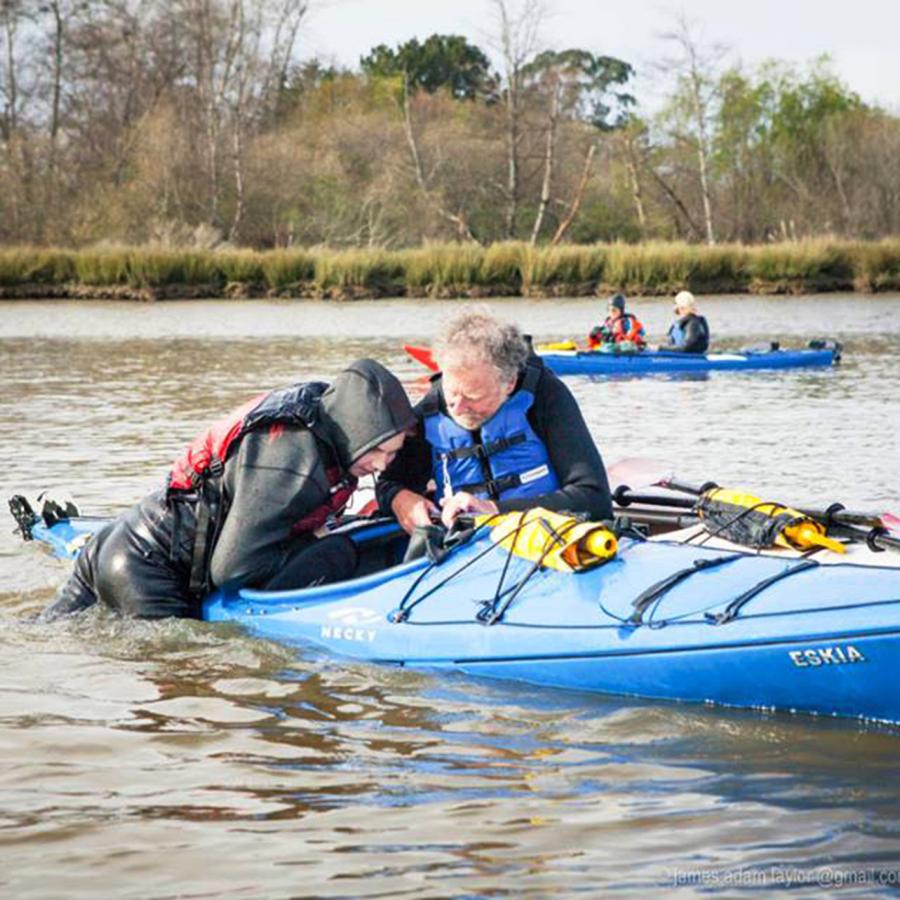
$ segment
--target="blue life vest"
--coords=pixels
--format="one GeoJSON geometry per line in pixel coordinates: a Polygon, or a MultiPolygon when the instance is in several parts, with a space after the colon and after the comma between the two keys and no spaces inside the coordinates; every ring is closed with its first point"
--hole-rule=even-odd
{"type": "Polygon", "coordinates": [[[472,432],[459,425],[448,415],[440,411],[436,394],[424,411],[425,436],[431,446],[433,475],[439,498],[463,490],[476,496],[493,500],[536,496],[558,489],[559,483],[550,461],[546,446],[533,430],[527,418],[527,413],[534,401],[534,389],[542,371],[538,365],[528,364],[522,384],[478,431],[472,432]]]}
{"type": "Polygon", "coordinates": [[[687,334],[684,325],[688,318],[692,317],[697,321],[700,330],[702,349],[697,349],[690,352],[704,353],[708,347],[709,339],[709,327],[705,317],[693,314],[690,314],[679,319],[670,326],[668,333],[668,338],[669,346],[678,349],[686,348],[687,334]]]}
{"type": "Polygon", "coordinates": [[[684,330],[681,325],[679,320],[671,325],[668,331],[668,342],[670,346],[679,347],[683,346],[685,338],[684,330]]]}

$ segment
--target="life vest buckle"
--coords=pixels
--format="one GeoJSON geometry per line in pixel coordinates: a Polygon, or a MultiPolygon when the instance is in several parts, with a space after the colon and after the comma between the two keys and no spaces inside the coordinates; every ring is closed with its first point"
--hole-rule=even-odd
{"type": "Polygon", "coordinates": [[[490,479],[484,483],[484,488],[491,497],[499,498],[504,491],[512,489],[521,484],[521,478],[518,474],[510,473],[499,477],[495,479],[490,479]]]}

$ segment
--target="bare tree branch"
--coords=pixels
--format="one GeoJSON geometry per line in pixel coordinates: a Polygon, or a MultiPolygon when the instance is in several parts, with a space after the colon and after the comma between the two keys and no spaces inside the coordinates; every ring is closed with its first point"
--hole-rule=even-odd
{"type": "Polygon", "coordinates": [[[441,217],[454,224],[459,238],[472,242],[476,241],[462,213],[454,213],[448,210],[444,206],[429,187],[424,173],[424,169],[412,122],[409,99],[409,88],[408,79],[404,78],[403,87],[402,108],[405,134],[413,163],[416,180],[423,195],[441,217]]]}
{"type": "Polygon", "coordinates": [[[555,246],[560,243],[575,219],[579,211],[590,176],[596,151],[596,142],[592,142],[586,155],[581,176],[568,213],[560,223],[551,241],[551,245],[555,246]]]}
{"type": "Polygon", "coordinates": [[[546,130],[545,145],[544,168],[539,206],[531,234],[531,244],[535,245],[539,237],[543,222],[551,197],[551,183],[554,163],[556,136],[560,105],[560,86],[558,78],[554,78],[551,88],[550,108],[546,130]]]}
{"type": "Polygon", "coordinates": [[[509,240],[515,237],[519,209],[521,188],[520,161],[521,117],[523,69],[527,61],[537,50],[540,29],[546,14],[543,0],[524,0],[518,12],[511,12],[507,0],[492,0],[497,11],[498,29],[497,44],[501,52],[504,66],[505,90],[507,174],[505,190],[507,199],[505,222],[505,235],[509,240]]]}
{"type": "Polygon", "coordinates": [[[673,30],[663,35],[664,39],[674,44],[678,50],[678,57],[664,61],[661,65],[676,72],[683,79],[686,89],[691,122],[694,130],[691,140],[696,153],[706,240],[711,245],[716,242],[712,208],[712,190],[709,172],[710,146],[708,131],[711,112],[711,99],[714,88],[713,72],[726,49],[718,45],[710,48],[702,46],[695,34],[693,25],[682,12],[675,16],[675,26],[673,30]]]}

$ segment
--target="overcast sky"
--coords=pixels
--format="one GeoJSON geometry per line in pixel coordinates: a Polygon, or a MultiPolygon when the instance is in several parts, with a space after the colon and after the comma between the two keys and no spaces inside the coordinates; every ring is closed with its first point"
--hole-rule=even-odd
{"type": "MultiPolygon", "coordinates": [[[[672,14],[682,12],[695,23],[703,44],[723,44],[749,68],[771,57],[804,65],[825,52],[833,57],[835,73],[867,102],[876,102],[900,115],[900,0],[738,0],[684,0],[673,3],[656,0],[544,0],[548,15],[541,31],[545,48],[559,49],[576,47],[624,59],[634,65],[640,74],[650,72],[652,60],[667,52],[659,36],[673,21],[672,14]]],[[[461,34],[490,54],[490,37],[496,33],[495,6],[490,0],[310,0],[312,11],[306,22],[300,48],[305,57],[316,55],[355,69],[360,57],[380,42],[393,46],[415,37],[422,39],[434,33],[461,34]]],[[[641,102],[653,106],[652,80],[642,76],[635,89],[641,102]]],[[[508,7],[515,10],[520,0],[508,0],[508,7]]]]}

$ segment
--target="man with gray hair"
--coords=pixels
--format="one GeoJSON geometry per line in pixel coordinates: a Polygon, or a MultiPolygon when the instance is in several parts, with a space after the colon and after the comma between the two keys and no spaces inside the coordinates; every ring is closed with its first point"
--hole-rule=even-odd
{"type": "Polygon", "coordinates": [[[427,395],[414,407],[418,425],[398,456],[379,479],[376,490],[381,511],[394,514],[408,533],[440,516],[447,527],[461,513],[494,513],[538,507],[584,514],[593,519],[612,519],[612,503],[605,468],[571,391],[534,355],[517,327],[498,321],[486,307],[468,306],[449,321],[434,345],[434,356],[441,369],[427,395]],[[437,487],[432,498],[427,491],[431,481],[437,487]]]}

